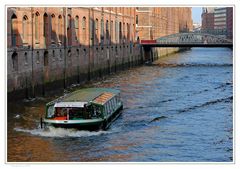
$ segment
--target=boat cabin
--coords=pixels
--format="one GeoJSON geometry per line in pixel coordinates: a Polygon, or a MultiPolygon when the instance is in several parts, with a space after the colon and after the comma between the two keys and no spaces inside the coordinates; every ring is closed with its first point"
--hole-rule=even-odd
{"type": "Polygon", "coordinates": [[[57,120],[75,120],[90,119],[103,118],[107,117],[113,113],[117,109],[118,109],[121,104],[120,98],[120,94],[118,92],[117,94],[109,92],[103,92],[94,98],[94,99],[88,101],[67,101],[63,99],[61,101],[51,102],[46,106],[46,119],[57,120]]]}

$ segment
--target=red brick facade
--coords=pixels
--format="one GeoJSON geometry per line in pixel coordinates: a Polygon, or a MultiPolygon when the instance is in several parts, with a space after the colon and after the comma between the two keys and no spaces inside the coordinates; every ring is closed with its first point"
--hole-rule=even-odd
{"type": "Polygon", "coordinates": [[[137,37],[138,35],[140,39],[157,39],[157,38],[171,34],[175,34],[181,32],[191,31],[192,29],[192,15],[191,8],[168,7],[155,8],[145,7],[138,7],[137,10],[136,14],[137,18],[137,27],[136,25],[137,33],[137,37]]]}
{"type": "Polygon", "coordinates": [[[101,20],[102,18],[104,23],[103,25],[104,29],[103,32],[105,36],[107,33],[106,27],[108,24],[108,33],[109,38],[103,38],[103,44],[105,45],[110,44],[110,39],[112,43],[118,43],[116,41],[117,35],[115,27],[117,21],[118,25],[121,21],[122,27],[122,42],[123,44],[125,38],[127,42],[133,41],[134,37],[135,29],[135,8],[119,7],[111,7],[85,8],[81,7],[77,8],[70,8],[62,7],[64,8],[49,7],[45,8],[37,7],[31,8],[8,8],[7,16],[8,18],[8,48],[15,46],[21,46],[28,45],[33,46],[33,48],[47,48],[55,45],[62,46],[64,41],[64,36],[68,42],[67,46],[92,45],[94,44],[90,44],[90,38],[92,39],[95,45],[97,45],[101,38],[101,20]],[[15,31],[17,36],[16,38],[17,40],[16,45],[12,45],[12,36],[11,38],[12,31],[15,31]],[[94,30],[93,31],[94,37],[90,37],[90,22],[94,30]],[[109,29],[112,22],[112,30],[109,29]],[[26,22],[25,26],[22,24],[26,22]],[[128,38],[126,37],[128,32],[128,38]],[[33,34],[33,40],[31,39],[33,34]],[[83,29],[83,24],[85,26],[83,29]],[[113,33],[110,35],[111,31],[113,33]],[[28,34],[25,36],[23,35],[28,34]]]}
{"type": "MultiPolygon", "coordinates": [[[[57,86],[66,87],[74,83],[82,83],[93,78],[98,77],[135,65],[140,64],[143,60],[140,47],[137,43],[137,36],[142,39],[147,38],[144,32],[149,32],[148,29],[136,27],[137,12],[140,18],[139,24],[143,26],[146,22],[145,16],[140,16],[135,7],[75,7],[71,8],[65,7],[9,7],[7,10],[7,54],[8,92],[23,90],[23,93],[44,93],[52,83],[53,89],[57,86]]],[[[151,29],[151,39],[185,30],[192,30],[191,8],[147,8],[151,11],[151,15],[148,19],[153,29],[151,29]]]]}

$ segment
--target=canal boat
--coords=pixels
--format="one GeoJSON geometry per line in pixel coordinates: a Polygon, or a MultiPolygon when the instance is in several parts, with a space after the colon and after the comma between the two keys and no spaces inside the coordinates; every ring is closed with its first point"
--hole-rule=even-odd
{"type": "Polygon", "coordinates": [[[81,89],[61,97],[46,104],[45,117],[42,122],[46,125],[57,127],[70,128],[75,128],[85,130],[92,130],[107,129],[110,125],[120,114],[123,107],[122,101],[120,99],[120,91],[118,90],[106,88],[88,88],[86,89],[81,89]]]}

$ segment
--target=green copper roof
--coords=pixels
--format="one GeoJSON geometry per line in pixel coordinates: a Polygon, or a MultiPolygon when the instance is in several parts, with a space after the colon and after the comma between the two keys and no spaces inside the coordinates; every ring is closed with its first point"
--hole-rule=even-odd
{"type": "Polygon", "coordinates": [[[105,92],[109,92],[111,93],[118,94],[119,92],[119,90],[112,89],[108,88],[87,88],[85,89],[81,89],[68,94],[65,96],[59,99],[57,99],[58,101],[71,102],[77,101],[86,102],[92,101],[92,100],[101,94],[105,92]]]}

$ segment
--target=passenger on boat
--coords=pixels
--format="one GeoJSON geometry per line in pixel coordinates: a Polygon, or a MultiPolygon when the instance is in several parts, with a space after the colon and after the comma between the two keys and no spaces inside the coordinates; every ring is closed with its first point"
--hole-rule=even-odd
{"type": "Polygon", "coordinates": [[[94,107],[92,110],[92,116],[95,117],[99,117],[100,115],[100,110],[98,108],[94,107]]]}
{"type": "Polygon", "coordinates": [[[67,110],[65,108],[61,108],[63,109],[57,107],[56,110],[55,114],[55,118],[53,119],[58,120],[67,120],[67,110]]]}
{"type": "Polygon", "coordinates": [[[83,118],[88,119],[92,118],[91,117],[91,114],[89,109],[86,104],[84,105],[83,118]]]}
{"type": "Polygon", "coordinates": [[[55,116],[58,117],[60,116],[61,109],[58,107],[56,109],[55,116]]]}

